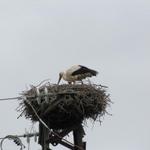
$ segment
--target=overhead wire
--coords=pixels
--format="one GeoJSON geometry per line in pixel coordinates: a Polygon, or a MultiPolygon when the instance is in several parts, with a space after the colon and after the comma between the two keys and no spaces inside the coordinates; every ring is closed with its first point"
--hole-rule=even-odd
{"type": "Polygon", "coordinates": [[[13,97],[5,98],[1,98],[0,101],[15,100],[21,100],[22,97],[21,96],[19,97],[13,97]]]}

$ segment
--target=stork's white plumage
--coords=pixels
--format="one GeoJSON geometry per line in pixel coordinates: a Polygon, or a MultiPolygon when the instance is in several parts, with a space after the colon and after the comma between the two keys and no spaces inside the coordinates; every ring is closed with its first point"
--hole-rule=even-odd
{"type": "Polygon", "coordinates": [[[98,73],[98,72],[94,70],[81,65],[75,65],[65,71],[59,73],[59,77],[58,84],[59,84],[62,78],[70,84],[73,82],[74,84],[75,82],[76,81],[81,81],[82,83],[82,79],[84,79],[88,77],[96,76],[98,73]]]}

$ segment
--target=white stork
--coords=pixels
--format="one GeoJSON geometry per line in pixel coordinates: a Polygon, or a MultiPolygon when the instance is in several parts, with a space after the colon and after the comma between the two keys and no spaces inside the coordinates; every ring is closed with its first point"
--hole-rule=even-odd
{"type": "Polygon", "coordinates": [[[75,65],[65,71],[59,73],[59,79],[57,84],[59,84],[62,78],[70,84],[73,82],[74,84],[75,82],[76,81],[81,81],[83,84],[82,79],[84,79],[88,77],[96,76],[98,73],[98,72],[94,70],[81,65],[75,65]]]}

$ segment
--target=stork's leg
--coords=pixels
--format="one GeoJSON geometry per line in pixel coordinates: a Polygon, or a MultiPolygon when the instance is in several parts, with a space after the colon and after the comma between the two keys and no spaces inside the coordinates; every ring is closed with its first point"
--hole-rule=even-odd
{"type": "Polygon", "coordinates": [[[81,79],[81,84],[83,84],[83,81],[81,79]]]}
{"type": "Polygon", "coordinates": [[[89,78],[88,77],[88,81],[90,85],[92,84],[89,78]]]}

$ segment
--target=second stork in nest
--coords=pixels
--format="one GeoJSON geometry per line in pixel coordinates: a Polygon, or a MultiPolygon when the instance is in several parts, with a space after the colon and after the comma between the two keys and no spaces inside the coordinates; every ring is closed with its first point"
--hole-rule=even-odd
{"type": "Polygon", "coordinates": [[[59,77],[58,84],[59,84],[62,78],[69,83],[69,84],[74,83],[77,81],[81,81],[83,84],[82,80],[88,77],[96,76],[98,73],[98,72],[94,70],[81,65],[75,65],[70,68],[64,71],[59,73],[59,77]]]}

